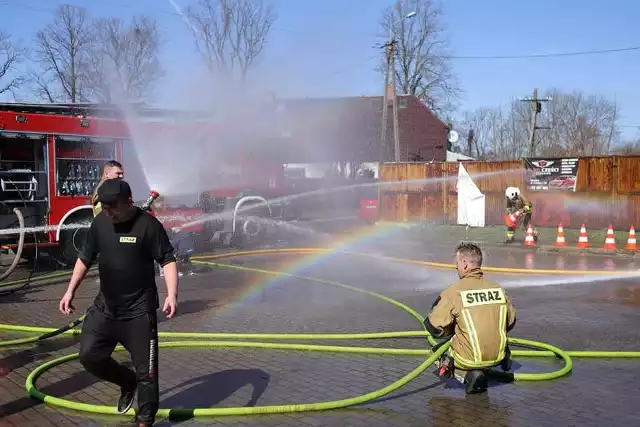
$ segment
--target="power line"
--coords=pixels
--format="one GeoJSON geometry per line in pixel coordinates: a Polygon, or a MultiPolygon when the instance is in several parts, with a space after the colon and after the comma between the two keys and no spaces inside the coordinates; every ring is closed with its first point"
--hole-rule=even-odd
{"type": "Polygon", "coordinates": [[[505,55],[474,56],[458,56],[454,55],[448,56],[441,56],[439,57],[450,59],[526,59],[541,58],[564,57],[579,56],[594,55],[634,51],[640,51],[640,46],[634,46],[630,47],[594,50],[578,51],[557,53],[537,54],[505,55]]]}
{"type": "MultiPolygon", "coordinates": [[[[441,58],[457,60],[481,60],[485,59],[489,60],[506,59],[529,59],[542,58],[565,57],[593,55],[636,51],[640,51],[640,46],[630,46],[632,47],[612,48],[608,49],[577,51],[540,54],[525,54],[503,55],[437,55],[441,58]]],[[[4,1],[0,1],[0,6],[8,7],[39,12],[55,12],[55,9],[22,4],[15,4],[4,1]]],[[[156,13],[172,16],[180,17],[179,14],[173,11],[155,10],[156,13]]],[[[134,6],[129,4],[118,5],[124,8],[130,8],[134,6]]],[[[288,32],[291,30],[285,29],[277,28],[274,30],[288,32]]]]}

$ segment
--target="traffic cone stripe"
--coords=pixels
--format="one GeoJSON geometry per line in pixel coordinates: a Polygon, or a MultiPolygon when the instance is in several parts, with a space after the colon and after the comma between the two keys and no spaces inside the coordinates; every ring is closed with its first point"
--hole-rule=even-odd
{"type": "Polygon", "coordinates": [[[566,242],[563,230],[563,226],[561,223],[558,228],[556,241],[554,245],[557,246],[566,246],[566,242]]]}
{"type": "Polygon", "coordinates": [[[613,250],[617,249],[616,245],[615,236],[612,225],[610,223],[608,230],[607,229],[607,234],[604,245],[603,244],[603,249],[609,249],[613,250]]]}
{"type": "Polygon", "coordinates": [[[626,250],[638,250],[638,248],[636,244],[635,229],[633,225],[632,225],[630,229],[627,243],[624,248],[626,250]]]}
{"type": "Polygon", "coordinates": [[[535,240],[533,234],[533,230],[531,225],[530,223],[527,230],[526,237],[524,242],[524,246],[535,246],[535,240]]]}
{"type": "Polygon", "coordinates": [[[576,247],[581,248],[590,248],[591,246],[589,243],[585,225],[583,224],[582,224],[578,241],[576,247]]]}

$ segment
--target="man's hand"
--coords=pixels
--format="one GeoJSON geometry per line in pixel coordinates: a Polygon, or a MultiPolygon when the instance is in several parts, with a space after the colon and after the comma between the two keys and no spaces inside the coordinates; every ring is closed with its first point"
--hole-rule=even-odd
{"type": "Polygon", "coordinates": [[[72,304],[73,299],[74,297],[74,293],[69,291],[67,291],[64,295],[60,301],[59,306],[59,308],[60,312],[66,315],[69,315],[74,312],[75,308],[72,304]]]}
{"type": "Polygon", "coordinates": [[[165,312],[167,316],[167,318],[171,319],[175,314],[177,309],[177,298],[174,296],[170,295],[166,297],[163,308],[163,312],[165,312]]]}

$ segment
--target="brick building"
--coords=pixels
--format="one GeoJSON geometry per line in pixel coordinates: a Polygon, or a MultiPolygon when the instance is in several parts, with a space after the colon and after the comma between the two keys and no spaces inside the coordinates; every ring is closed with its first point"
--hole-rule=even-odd
{"type": "MultiPolygon", "coordinates": [[[[373,162],[380,160],[380,136],[382,96],[365,96],[361,97],[286,99],[274,99],[262,105],[259,123],[253,120],[253,129],[263,137],[270,135],[268,139],[272,140],[274,149],[278,148],[286,163],[308,163],[342,161],[373,162]]],[[[398,96],[398,113],[401,153],[401,161],[431,160],[438,161],[446,161],[448,127],[440,120],[415,96],[398,96]]],[[[385,161],[393,161],[393,145],[392,106],[390,100],[385,161]]]]}

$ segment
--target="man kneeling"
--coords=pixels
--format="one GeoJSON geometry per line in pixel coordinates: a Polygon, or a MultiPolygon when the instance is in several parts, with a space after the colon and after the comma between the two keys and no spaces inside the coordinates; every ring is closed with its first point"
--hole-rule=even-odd
{"type": "Polygon", "coordinates": [[[429,314],[424,322],[427,331],[436,338],[443,338],[451,336],[451,344],[448,353],[444,355],[438,363],[439,375],[448,378],[454,377],[466,386],[466,394],[484,392],[487,388],[487,369],[499,365],[506,371],[511,370],[510,353],[507,344],[507,334],[515,325],[515,310],[510,299],[499,284],[484,279],[482,269],[482,251],[477,245],[470,243],[462,243],[456,249],[456,265],[460,281],[446,288],[435,301],[429,314]]]}

